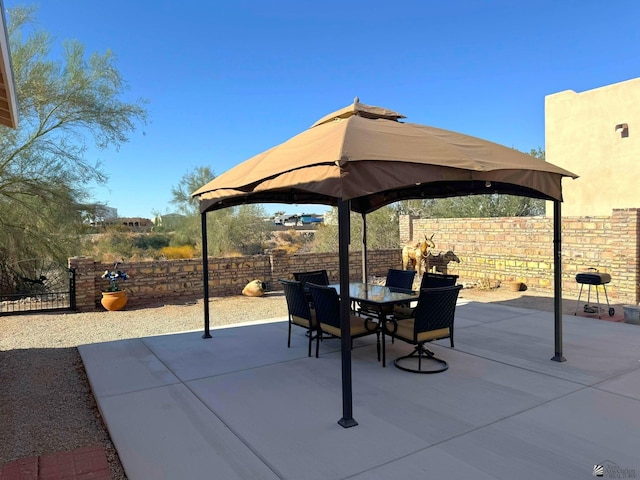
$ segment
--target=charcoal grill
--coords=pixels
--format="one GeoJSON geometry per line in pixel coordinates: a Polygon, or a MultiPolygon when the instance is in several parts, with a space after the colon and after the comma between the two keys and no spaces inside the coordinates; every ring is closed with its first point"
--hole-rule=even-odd
{"type": "Polygon", "coordinates": [[[607,303],[609,317],[614,316],[615,312],[614,308],[610,306],[606,289],[606,284],[611,282],[611,275],[607,273],[600,273],[597,268],[590,267],[588,271],[579,273],[576,276],[576,282],[581,285],[575,313],[576,316],[580,305],[580,301],[584,285],[588,285],[587,302],[582,309],[586,313],[597,313],[599,318],[601,318],[601,311],[598,287],[602,285],[607,303]],[[595,306],[590,303],[591,287],[595,286],[596,296],[596,301],[597,305],[595,306]]]}

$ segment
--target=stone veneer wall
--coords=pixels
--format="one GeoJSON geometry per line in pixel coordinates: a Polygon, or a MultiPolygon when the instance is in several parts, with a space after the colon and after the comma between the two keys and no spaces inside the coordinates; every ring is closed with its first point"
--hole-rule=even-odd
{"type": "MultiPolygon", "coordinates": [[[[403,215],[400,220],[400,238],[402,242],[418,240],[434,233],[435,253],[453,250],[461,260],[461,264],[449,263],[449,272],[460,275],[460,282],[473,282],[481,280],[517,280],[525,282],[528,288],[553,292],[553,217],[531,217],[424,219],[403,215]]],[[[595,217],[562,217],[562,285],[564,297],[578,296],[580,285],[575,280],[575,275],[592,267],[611,274],[612,280],[606,287],[608,295],[614,302],[637,304],[640,300],[640,208],[614,209],[611,216],[595,217]]]]}
{"type": "MultiPolygon", "coordinates": [[[[282,251],[275,251],[269,255],[209,258],[210,297],[238,295],[249,281],[259,279],[266,282],[269,290],[282,290],[278,278],[293,278],[292,272],[327,269],[331,281],[338,281],[338,253],[288,255],[282,251]]],[[[126,307],[136,307],[161,303],[178,303],[203,297],[202,260],[198,259],[134,262],[129,262],[119,265],[120,270],[125,271],[131,279],[121,284],[129,299],[126,307]]],[[[113,264],[98,262],[88,257],[74,257],[69,259],[69,268],[76,269],[76,303],[78,311],[92,311],[102,308],[100,304],[101,292],[109,283],[101,277],[105,270],[113,269],[113,264]]],[[[401,250],[374,250],[368,253],[368,267],[370,275],[385,276],[388,268],[401,268],[401,250]]],[[[362,277],[361,252],[350,252],[350,278],[358,281],[362,277]]]]}
{"type": "MultiPolygon", "coordinates": [[[[400,216],[400,237],[403,242],[435,233],[435,253],[453,250],[461,259],[461,264],[449,263],[449,273],[459,274],[461,283],[471,283],[483,280],[496,281],[521,280],[532,290],[553,292],[553,219],[546,217],[521,217],[470,219],[424,219],[400,216]]],[[[580,285],[575,282],[576,273],[595,267],[612,275],[612,282],[606,286],[611,302],[637,304],[640,300],[640,209],[615,209],[610,217],[568,217],[562,219],[563,294],[565,298],[577,297],[580,285]]],[[[210,297],[238,295],[249,281],[259,279],[267,283],[269,290],[282,290],[277,278],[292,278],[292,272],[326,269],[332,281],[338,281],[338,254],[332,253],[290,255],[280,250],[268,255],[209,258],[210,297]]],[[[124,263],[120,268],[129,274],[130,280],[123,284],[129,298],[128,308],[157,303],[176,303],[202,298],[202,259],[124,263]]],[[[79,312],[100,309],[101,291],[108,283],[100,278],[104,271],[112,268],[112,264],[96,262],[91,258],[76,257],[69,259],[69,268],[76,268],[76,301],[79,312]]],[[[388,268],[401,268],[401,248],[394,250],[368,251],[369,275],[384,276],[388,268]]],[[[357,281],[362,277],[361,252],[350,252],[350,278],[357,281]]]]}

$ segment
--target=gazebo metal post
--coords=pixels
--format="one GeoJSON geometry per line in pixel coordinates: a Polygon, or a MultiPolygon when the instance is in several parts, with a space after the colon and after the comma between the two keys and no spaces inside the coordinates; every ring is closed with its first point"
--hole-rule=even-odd
{"type": "Polygon", "coordinates": [[[567,361],[563,356],[562,319],[562,287],[561,236],[561,202],[554,199],[554,237],[553,241],[554,247],[554,319],[555,355],[551,360],[559,362],[567,361]]]}
{"type": "Polygon", "coordinates": [[[212,338],[210,334],[209,303],[209,282],[208,259],[207,230],[206,212],[201,212],[201,225],[202,245],[203,267],[204,304],[204,332],[202,336],[203,339],[212,338]]]}
{"type": "Polygon", "coordinates": [[[366,284],[368,280],[367,257],[367,229],[366,214],[362,212],[362,274],[362,282],[366,284]]]}
{"type": "Polygon", "coordinates": [[[338,203],[339,249],[339,265],[340,301],[341,340],[343,417],[337,422],[345,428],[353,427],[359,424],[353,419],[352,410],[352,375],[351,352],[350,313],[349,280],[349,250],[350,228],[350,202],[340,199],[338,203]]]}

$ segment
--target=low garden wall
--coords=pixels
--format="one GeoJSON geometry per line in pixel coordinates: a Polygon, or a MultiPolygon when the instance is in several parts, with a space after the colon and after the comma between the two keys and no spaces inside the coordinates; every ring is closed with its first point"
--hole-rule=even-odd
{"type": "MultiPolygon", "coordinates": [[[[270,254],[239,257],[209,257],[209,284],[211,297],[239,295],[247,283],[255,279],[263,280],[270,290],[282,290],[277,278],[293,279],[292,272],[326,269],[332,281],[338,281],[339,271],[338,253],[331,253],[291,255],[277,250],[270,254]]],[[[202,258],[173,260],[122,263],[117,267],[128,274],[129,280],[121,283],[122,289],[126,290],[128,299],[127,308],[163,303],[177,303],[203,298],[202,258]]],[[[91,311],[103,308],[100,304],[101,292],[109,287],[109,282],[101,277],[105,270],[113,270],[113,264],[98,262],[89,257],[74,257],[69,259],[69,267],[76,270],[76,305],[78,311],[91,311]]],[[[385,276],[388,268],[401,268],[401,250],[369,251],[368,260],[369,275],[385,276]]],[[[355,281],[362,278],[362,258],[360,252],[351,252],[350,257],[350,278],[355,281]]]]}
{"type": "MultiPolygon", "coordinates": [[[[470,219],[427,219],[400,216],[400,238],[403,243],[411,239],[419,240],[434,233],[435,253],[453,250],[460,259],[461,263],[448,263],[448,273],[460,275],[459,281],[466,284],[486,282],[495,283],[510,280],[522,281],[532,290],[553,292],[553,219],[545,217],[521,217],[470,219]]],[[[606,290],[613,303],[637,304],[640,300],[640,209],[615,209],[610,217],[568,217],[562,219],[562,281],[564,298],[577,297],[580,285],[575,282],[575,274],[593,266],[612,275],[612,280],[606,290]]],[[[277,250],[268,255],[209,258],[210,297],[239,295],[246,284],[255,279],[263,280],[270,290],[281,290],[277,278],[292,278],[292,272],[326,269],[332,281],[338,281],[338,253],[292,254],[277,250]]],[[[128,308],[161,303],[177,303],[203,298],[202,259],[196,259],[122,263],[119,267],[131,277],[123,285],[129,299],[128,308]]],[[[100,304],[101,292],[109,283],[101,277],[105,270],[111,270],[114,265],[98,262],[86,257],[69,258],[69,267],[76,270],[76,302],[78,311],[89,311],[102,308],[100,304]]],[[[368,275],[384,276],[388,268],[402,268],[401,249],[377,250],[368,252],[368,275]]],[[[361,252],[350,252],[350,278],[355,281],[362,278],[361,252]]]]}

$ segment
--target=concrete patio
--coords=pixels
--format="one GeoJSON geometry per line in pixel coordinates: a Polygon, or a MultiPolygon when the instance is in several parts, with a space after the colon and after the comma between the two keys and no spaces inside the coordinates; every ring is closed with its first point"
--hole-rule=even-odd
{"type": "Polygon", "coordinates": [[[374,338],[357,339],[353,353],[353,416],[360,425],[346,430],[337,424],[342,414],[340,349],[339,340],[323,340],[319,359],[307,357],[307,344],[303,329],[294,328],[291,349],[286,348],[286,319],[213,330],[211,340],[202,340],[200,331],[79,346],[96,400],[129,479],[348,479],[433,478],[464,479],[591,479],[595,464],[604,466],[603,478],[634,478],[640,474],[640,326],[575,316],[564,316],[564,363],[549,361],[554,353],[553,313],[486,303],[461,302],[456,311],[455,349],[449,349],[447,340],[431,345],[436,354],[449,362],[449,371],[435,375],[416,375],[394,368],[392,359],[412,349],[403,342],[387,343],[387,369],[376,362],[374,338]]]}

